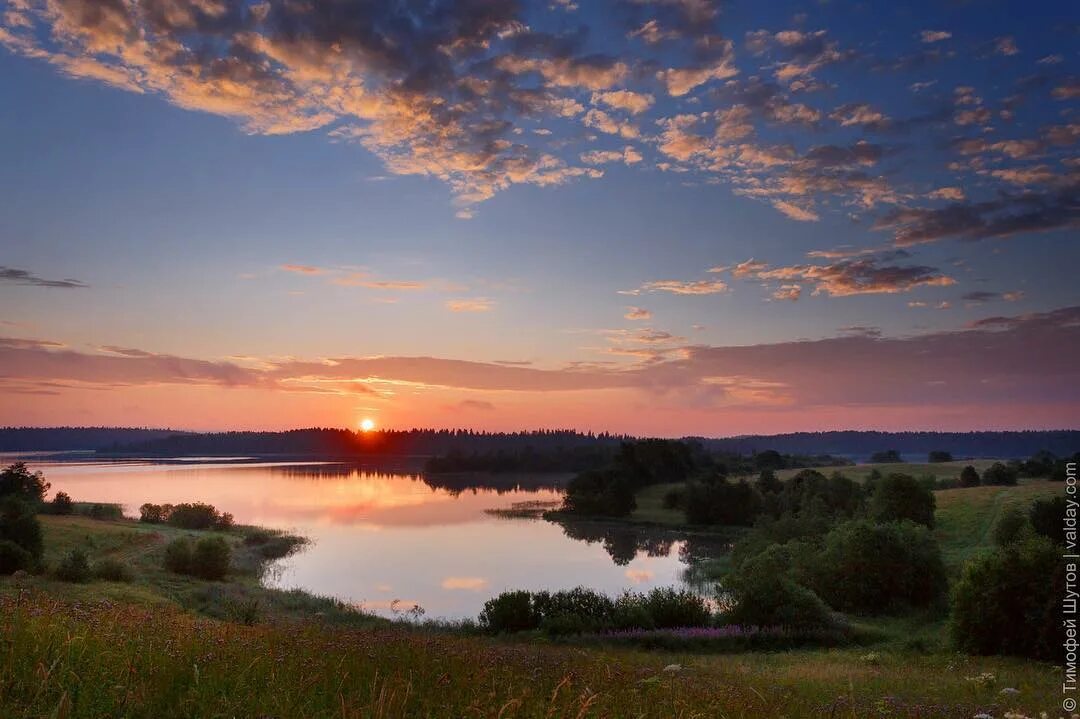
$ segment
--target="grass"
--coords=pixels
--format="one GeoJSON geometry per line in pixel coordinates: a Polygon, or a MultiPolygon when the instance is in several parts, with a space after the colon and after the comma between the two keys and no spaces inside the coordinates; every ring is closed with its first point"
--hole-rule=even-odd
{"type": "MultiPolygon", "coordinates": [[[[814,469],[827,476],[836,471],[853,480],[864,482],[875,469],[886,475],[893,473],[901,473],[919,477],[932,475],[941,480],[959,479],[959,475],[965,466],[972,465],[980,474],[997,460],[978,459],[939,463],[917,463],[913,462],[891,463],[870,463],[839,467],[823,467],[814,469]]],[[[804,470],[801,469],[787,469],[776,472],[777,477],[782,480],[789,479],[804,470]]]]}
{"type": "Polygon", "coordinates": [[[543,646],[427,632],[400,626],[331,630],[312,624],[295,627],[268,624],[252,627],[198,618],[170,606],[156,608],[98,602],[75,605],[34,591],[0,597],[0,714],[11,719],[35,717],[365,717],[791,717],[962,717],[1013,710],[1032,716],[1052,710],[1059,677],[1046,666],[1028,662],[844,649],[714,656],[658,654],[627,650],[543,646]],[[995,678],[984,683],[967,679],[986,673],[995,678]],[[1018,688],[1019,695],[1001,695],[1002,687],[1018,688]]]}

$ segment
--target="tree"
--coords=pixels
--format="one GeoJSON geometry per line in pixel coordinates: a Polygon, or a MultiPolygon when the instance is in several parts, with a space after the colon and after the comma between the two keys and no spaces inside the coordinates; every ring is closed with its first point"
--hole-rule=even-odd
{"type": "Polygon", "coordinates": [[[568,483],[564,500],[564,510],[577,514],[599,516],[626,516],[636,508],[636,501],[630,483],[617,470],[588,470],[576,476],[568,483]]]}
{"type": "Polygon", "coordinates": [[[42,472],[30,472],[24,462],[19,462],[9,466],[0,472],[0,497],[7,497],[12,496],[35,505],[42,503],[51,485],[44,478],[42,472]]]}
{"type": "Polygon", "coordinates": [[[928,452],[928,463],[936,463],[951,462],[953,461],[953,457],[950,452],[941,450],[936,450],[928,452]]]}
{"type": "Polygon", "coordinates": [[[1006,546],[1023,540],[1032,536],[1032,528],[1025,513],[1019,507],[1011,506],[1003,512],[993,528],[993,541],[998,546],[1006,546]]]}
{"type": "Polygon", "coordinates": [[[221,580],[228,572],[231,559],[231,550],[228,544],[221,536],[208,536],[200,539],[196,542],[192,553],[191,568],[191,573],[200,578],[210,580],[221,580]]]}
{"type": "Polygon", "coordinates": [[[797,630],[811,630],[824,628],[832,624],[831,613],[827,605],[811,590],[795,582],[789,572],[792,561],[787,545],[774,544],[760,554],[748,560],[726,579],[724,588],[731,593],[734,604],[730,617],[733,622],[745,626],[781,627],[797,630]]]}
{"type": "Polygon", "coordinates": [[[978,486],[980,485],[981,481],[980,477],[976,469],[971,465],[966,465],[961,472],[959,479],[961,487],[968,488],[978,486]]]}
{"type": "Polygon", "coordinates": [[[923,486],[913,477],[901,474],[892,474],[879,481],[876,485],[868,507],[868,515],[877,522],[888,522],[908,520],[933,529],[936,501],[933,492],[923,486]]]}
{"type": "Polygon", "coordinates": [[[982,485],[988,485],[1014,486],[1017,484],[1018,474],[1016,469],[1000,462],[995,462],[992,466],[985,470],[982,477],[982,485]]]}
{"type": "Polygon", "coordinates": [[[870,463],[901,463],[903,460],[899,452],[893,449],[872,453],[870,463]]]}
{"type": "Polygon", "coordinates": [[[975,654],[1002,654],[1049,660],[1059,659],[1064,636],[1060,613],[1065,590],[1065,563],[1061,561],[1060,552],[1048,539],[1037,537],[1003,547],[992,553],[983,555],[968,563],[955,589],[950,629],[953,641],[959,649],[975,654]]]}
{"type": "Polygon", "coordinates": [[[757,491],[744,480],[733,483],[722,477],[712,476],[688,483],[686,487],[684,509],[688,522],[692,524],[713,524],[743,526],[751,526],[761,510],[762,500],[757,491]]]}
{"type": "Polygon", "coordinates": [[[58,491],[51,502],[50,512],[55,515],[71,515],[74,511],[74,503],[69,495],[62,491],[58,491]]]}

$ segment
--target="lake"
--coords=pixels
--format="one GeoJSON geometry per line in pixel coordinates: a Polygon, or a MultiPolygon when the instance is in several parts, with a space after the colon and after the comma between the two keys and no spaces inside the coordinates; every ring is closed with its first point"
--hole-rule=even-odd
{"type": "Polygon", "coordinates": [[[249,461],[244,458],[181,458],[170,460],[58,460],[25,456],[31,469],[43,471],[52,486],[50,494],[63,490],[77,501],[120,503],[128,516],[137,516],[140,504],[204,501],[233,514],[238,523],[291,530],[312,540],[308,548],[275,564],[263,579],[269,586],[300,589],[349,601],[383,616],[419,604],[429,617],[455,618],[476,617],[487,599],[506,589],[564,589],[582,585],[614,595],[625,589],[646,590],[655,586],[682,585],[687,562],[702,552],[701,541],[673,534],[607,523],[575,523],[564,526],[537,518],[507,518],[487,511],[511,509],[530,502],[557,503],[561,498],[561,476],[443,475],[427,478],[406,468],[387,469],[343,463],[249,461]]]}

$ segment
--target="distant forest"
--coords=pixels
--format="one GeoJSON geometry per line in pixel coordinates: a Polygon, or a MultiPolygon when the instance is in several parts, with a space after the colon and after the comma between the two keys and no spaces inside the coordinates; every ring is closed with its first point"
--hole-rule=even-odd
{"type": "MultiPolygon", "coordinates": [[[[95,450],[104,455],[185,456],[265,455],[348,457],[404,455],[432,456],[540,453],[572,456],[575,464],[590,464],[631,437],[626,435],[582,433],[569,430],[544,430],[508,433],[494,433],[463,430],[414,430],[359,433],[342,429],[318,428],[273,432],[192,433],[161,429],[92,427],[30,428],[0,428],[0,451],[40,451],[95,450]]],[[[725,438],[693,438],[709,452],[748,455],[770,450],[793,456],[834,455],[863,460],[883,450],[896,450],[905,461],[923,462],[930,451],[947,451],[958,459],[970,457],[1027,458],[1043,449],[1064,457],[1080,450],[1080,430],[981,432],[896,432],[840,431],[745,436],[725,438]]]]}

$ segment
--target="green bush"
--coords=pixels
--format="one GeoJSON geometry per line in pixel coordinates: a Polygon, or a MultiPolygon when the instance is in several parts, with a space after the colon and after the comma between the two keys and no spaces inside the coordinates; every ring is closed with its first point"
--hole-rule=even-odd
{"type": "Polygon", "coordinates": [[[669,628],[694,627],[707,626],[711,621],[711,613],[703,598],[687,590],[677,590],[671,587],[656,587],[644,596],[644,608],[651,618],[653,626],[660,629],[669,628]]]}
{"type": "Polygon", "coordinates": [[[191,541],[185,537],[181,537],[172,541],[165,547],[164,562],[164,567],[169,571],[180,574],[187,574],[191,573],[193,554],[191,541]]]}
{"type": "Polygon", "coordinates": [[[684,511],[688,522],[692,524],[711,524],[745,526],[751,526],[762,509],[762,499],[759,493],[745,480],[733,483],[722,476],[713,475],[708,477],[689,482],[686,486],[685,493],[684,511]]]}
{"type": "Polygon", "coordinates": [[[992,466],[986,469],[983,474],[981,480],[983,485],[1016,486],[1018,478],[1018,470],[1014,467],[1009,466],[1000,462],[995,462],[992,466]]]}
{"type": "Polygon", "coordinates": [[[49,513],[56,515],[71,515],[74,511],[74,503],[71,498],[67,493],[61,491],[56,493],[50,504],[49,513]]]}
{"type": "Polygon", "coordinates": [[[823,550],[806,571],[809,586],[833,608],[841,611],[868,614],[894,613],[912,607],[929,607],[941,601],[945,596],[947,580],[939,549],[928,529],[910,522],[879,524],[864,520],[853,520],[836,527],[825,537],[823,550]]]}
{"type": "Polygon", "coordinates": [[[567,618],[572,618],[583,626],[582,630],[603,628],[610,622],[614,609],[614,602],[604,594],[581,587],[551,593],[544,591],[534,593],[532,597],[533,611],[540,616],[541,628],[551,631],[551,625],[557,622],[569,626],[575,622],[567,622],[567,618]]]}
{"type": "Polygon", "coordinates": [[[173,506],[166,519],[167,523],[173,526],[190,530],[207,530],[215,527],[220,519],[215,507],[205,503],[198,502],[196,503],[182,503],[173,506]]]}
{"type": "Polygon", "coordinates": [[[647,630],[656,628],[656,624],[645,604],[645,597],[639,593],[625,592],[615,600],[611,618],[611,628],[616,630],[643,629],[647,630]]]}
{"type": "MultiPolygon", "coordinates": [[[[927,487],[911,476],[900,474],[892,474],[877,482],[868,506],[868,514],[876,522],[893,522],[907,520],[933,528],[936,501],[931,487],[927,487]]],[[[936,482],[931,477],[931,486],[936,482]]]]}
{"type": "Polygon", "coordinates": [[[1064,544],[1065,538],[1065,524],[1066,502],[1064,496],[1056,496],[1052,498],[1038,500],[1033,503],[1029,515],[1030,522],[1035,533],[1045,537],[1057,544],[1064,544]]]}
{"type": "Polygon", "coordinates": [[[140,516],[139,521],[145,523],[156,524],[163,523],[167,518],[172,509],[170,505],[163,505],[148,503],[144,503],[140,508],[140,516]]]}
{"type": "Polygon", "coordinates": [[[610,470],[590,470],[576,475],[567,485],[564,506],[566,511],[578,514],[596,516],[626,516],[636,509],[636,502],[633,488],[629,480],[618,471],[610,470]]]}
{"type": "Polygon", "coordinates": [[[106,581],[119,582],[130,582],[132,578],[130,570],[126,564],[114,558],[107,558],[99,561],[93,566],[93,574],[95,578],[106,581]]]}
{"type": "Polygon", "coordinates": [[[220,537],[203,537],[196,542],[193,548],[190,573],[200,578],[210,580],[219,580],[225,577],[229,569],[231,558],[231,549],[226,541],[220,537]]]}
{"type": "Polygon", "coordinates": [[[12,541],[6,540],[0,540],[0,575],[9,575],[19,570],[28,571],[34,566],[34,557],[25,549],[12,541]]]}
{"type": "Polygon", "coordinates": [[[13,495],[0,499],[0,540],[8,540],[28,551],[35,560],[40,560],[43,550],[43,542],[41,526],[34,513],[33,506],[13,495]]]}
{"type": "Polygon", "coordinates": [[[479,618],[479,622],[485,630],[495,633],[510,633],[537,629],[540,624],[540,616],[534,611],[531,592],[523,590],[504,592],[486,602],[479,618]]]}
{"type": "Polygon", "coordinates": [[[976,469],[972,465],[967,465],[962,470],[959,478],[960,486],[966,488],[978,486],[981,484],[981,479],[976,469]]]}
{"type": "Polygon", "coordinates": [[[1050,660],[1059,659],[1064,637],[1060,614],[1065,588],[1065,564],[1061,561],[1060,552],[1048,539],[1037,537],[1007,546],[968,562],[954,592],[950,630],[953,641],[960,650],[975,654],[1003,654],[1050,660]]]}
{"type": "Polygon", "coordinates": [[[42,503],[50,485],[44,478],[41,472],[30,472],[24,462],[18,462],[7,467],[0,472],[0,497],[12,497],[36,506],[42,503]]]}
{"type": "Polygon", "coordinates": [[[62,581],[80,583],[88,581],[91,577],[91,571],[86,553],[79,549],[72,549],[61,561],[55,571],[56,577],[62,581]]]}
{"type": "Polygon", "coordinates": [[[833,624],[829,608],[814,592],[793,580],[790,574],[793,560],[789,546],[773,545],[762,553],[748,560],[725,581],[725,587],[731,594],[734,606],[726,617],[733,623],[745,626],[780,627],[796,630],[814,630],[828,627],[833,624]]]}
{"type": "Polygon", "coordinates": [[[1026,514],[1019,507],[1012,506],[1005,509],[993,527],[992,536],[994,543],[998,546],[1005,546],[1020,541],[1031,536],[1032,530],[1026,514]]]}

